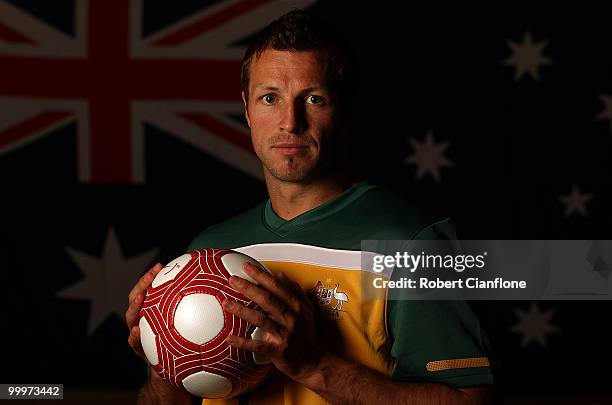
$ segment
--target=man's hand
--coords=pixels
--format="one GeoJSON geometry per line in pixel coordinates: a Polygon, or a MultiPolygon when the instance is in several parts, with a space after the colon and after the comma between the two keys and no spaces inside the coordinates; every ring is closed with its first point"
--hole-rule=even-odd
{"type": "Polygon", "coordinates": [[[128,343],[135,353],[146,361],[147,360],[142,347],[140,339],[140,332],[138,324],[140,310],[142,306],[146,292],[155,277],[163,267],[161,263],[158,263],[146,272],[137,282],[128,295],[129,304],[125,316],[126,322],[130,332],[128,339],[128,343]]]}
{"type": "Polygon", "coordinates": [[[413,383],[398,381],[364,366],[341,358],[325,350],[317,337],[315,326],[315,308],[298,285],[281,273],[274,277],[249,264],[245,264],[243,268],[246,274],[258,282],[259,286],[237,276],[230,277],[230,285],[235,289],[258,304],[267,314],[228,299],[222,304],[225,310],[263,329],[265,338],[261,341],[234,336],[228,337],[228,342],[235,347],[266,354],[281,372],[317,393],[329,402],[335,404],[437,404],[489,404],[492,400],[493,394],[491,388],[479,387],[456,389],[446,385],[434,383],[413,383]]]}
{"type": "Polygon", "coordinates": [[[237,276],[230,277],[230,286],[258,304],[265,312],[249,308],[228,298],[223,304],[224,310],[238,316],[263,330],[263,340],[246,339],[238,336],[228,336],[228,343],[238,348],[265,354],[280,371],[296,381],[300,382],[309,378],[316,370],[320,359],[326,354],[317,336],[315,325],[315,308],[298,284],[281,273],[277,276],[269,275],[250,263],[244,263],[243,269],[247,275],[257,281],[257,285],[237,276]]]}
{"type": "MultiPolygon", "coordinates": [[[[162,264],[158,263],[144,274],[132,289],[128,296],[129,304],[125,316],[126,322],[130,332],[128,339],[128,343],[135,353],[148,363],[141,344],[140,337],[140,331],[138,326],[140,310],[142,306],[146,292],[155,277],[163,268],[162,264]]],[[[151,369],[150,378],[141,389],[139,393],[137,403],[138,405],[169,404],[177,405],[181,404],[188,405],[192,405],[192,397],[184,391],[180,390],[165,382],[151,369]]]]}

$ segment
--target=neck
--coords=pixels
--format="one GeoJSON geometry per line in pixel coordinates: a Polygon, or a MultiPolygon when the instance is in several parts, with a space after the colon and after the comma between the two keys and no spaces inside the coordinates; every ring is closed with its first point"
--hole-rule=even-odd
{"type": "Polygon", "coordinates": [[[272,207],[276,214],[285,220],[289,220],[301,214],[319,206],[336,197],[351,186],[351,180],[345,173],[337,173],[333,175],[320,178],[312,181],[300,183],[296,182],[287,182],[276,179],[266,172],[265,177],[272,207]]]}

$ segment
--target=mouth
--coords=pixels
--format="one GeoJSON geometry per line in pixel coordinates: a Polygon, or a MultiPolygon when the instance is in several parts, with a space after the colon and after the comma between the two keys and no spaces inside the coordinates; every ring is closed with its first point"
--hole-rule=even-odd
{"type": "Polygon", "coordinates": [[[286,155],[293,155],[301,153],[307,150],[309,146],[307,145],[295,143],[280,143],[272,146],[272,148],[281,154],[286,155]]]}

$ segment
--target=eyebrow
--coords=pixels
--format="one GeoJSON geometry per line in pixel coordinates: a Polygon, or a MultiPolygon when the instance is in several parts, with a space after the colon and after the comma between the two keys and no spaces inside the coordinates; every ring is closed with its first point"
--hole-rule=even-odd
{"type": "Polygon", "coordinates": [[[308,93],[318,91],[322,91],[325,89],[318,87],[310,87],[303,90],[302,93],[308,93]]]}
{"type": "Polygon", "coordinates": [[[279,89],[278,87],[272,86],[266,86],[262,84],[258,84],[260,85],[256,85],[254,90],[265,90],[278,91],[279,89]]]}
{"type": "MultiPolygon", "coordinates": [[[[262,84],[258,84],[260,85],[256,85],[254,90],[274,91],[278,91],[281,90],[277,87],[273,86],[266,86],[262,84]]],[[[324,89],[320,87],[311,87],[304,89],[299,93],[304,94],[316,91],[324,91],[324,89]]]]}

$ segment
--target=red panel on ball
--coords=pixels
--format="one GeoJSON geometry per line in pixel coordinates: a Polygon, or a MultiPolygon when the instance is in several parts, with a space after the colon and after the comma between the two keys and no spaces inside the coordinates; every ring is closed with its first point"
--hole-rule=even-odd
{"type": "MultiPolygon", "coordinates": [[[[155,335],[155,344],[159,363],[152,368],[166,381],[183,389],[183,379],[198,373],[203,374],[209,373],[229,381],[233,391],[227,396],[235,396],[255,387],[265,379],[272,371],[272,365],[261,365],[254,363],[252,353],[234,348],[226,343],[227,336],[231,334],[250,338],[255,326],[221,309],[221,303],[228,297],[252,308],[259,309],[258,305],[231,288],[228,283],[231,271],[225,268],[221,257],[227,254],[238,254],[244,256],[245,260],[253,262],[252,258],[231,250],[210,248],[191,252],[172,261],[158,274],[159,279],[154,287],[148,289],[140,314],[147,321],[155,335]],[[208,303],[208,311],[219,311],[223,313],[194,313],[194,322],[205,323],[195,325],[193,330],[209,333],[208,340],[202,344],[197,343],[182,335],[178,326],[191,322],[191,316],[186,319],[184,314],[189,312],[181,312],[182,318],[176,318],[177,311],[184,299],[194,294],[202,294],[208,296],[203,302],[208,303]],[[218,323],[222,319],[223,325],[218,323]]],[[[206,396],[205,392],[197,393],[191,392],[197,395],[206,396]]],[[[240,269],[232,269],[234,273],[240,269]]]]}

